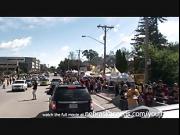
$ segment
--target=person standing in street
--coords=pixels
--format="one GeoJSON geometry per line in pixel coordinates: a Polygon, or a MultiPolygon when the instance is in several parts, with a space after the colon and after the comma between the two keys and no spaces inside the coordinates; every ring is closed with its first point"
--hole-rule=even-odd
{"type": "Polygon", "coordinates": [[[12,78],[10,76],[10,86],[12,82],[12,78]]]}
{"type": "Polygon", "coordinates": [[[5,86],[5,79],[3,82],[3,89],[7,88],[5,86]]]}
{"type": "Polygon", "coordinates": [[[129,110],[136,108],[138,105],[138,99],[139,95],[140,95],[138,90],[136,88],[135,90],[135,85],[132,84],[130,89],[127,91],[127,95],[128,107],[129,110]]]}
{"type": "Polygon", "coordinates": [[[119,82],[116,82],[115,85],[114,89],[115,87],[115,96],[118,96],[120,92],[119,91],[120,87],[119,89],[119,82]]]}
{"type": "Polygon", "coordinates": [[[127,84],[124,84],[121,89],[120,94],[120,106],[121,110],[128,110],[127,96],[128,87],[127,84]]]}
{"type": "Polygon", "coordinates": [[[32,91],[33,96],[33,100],[36,100],[36,96],[37,86],[38,84],[36,80],[33,85],[33,93],[32,91]]]}

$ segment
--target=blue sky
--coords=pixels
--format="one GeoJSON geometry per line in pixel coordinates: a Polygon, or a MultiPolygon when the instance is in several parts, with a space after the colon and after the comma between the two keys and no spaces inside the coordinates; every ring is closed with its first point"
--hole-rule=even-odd
{"type": "MultiPolygon", "coordinates": [[[[114,53],[117,49],[124,48],[131,50],[132,46],[130,45],[131,39],[135,33],[135,29],[137,28],[139,17],[0,17],[0,56],[24,56],[35,57],[40,59],[41,63],[45,64],[49,64],[51,66],[57,66],[61,60],[68,56],[69,52],[73,51],[77,54],[76,50],[80,49],[83,50],[88,49],[92,49],[98,52],[101,57],[103,54],[103,45],[89,38],[82,38],[81,35],[87,35],[95,38],[103,42],[103,30],[97,28],[97,24],[114,26],[114,29],[107,31],[107,55],[111,49],[114,53]]],[[[159,25],[159,31],[167,37],[168,41],[173,42],[179,42],[179,17],[167,17],[168,21],[159,25]]],[[[85,60],[85,57],[81,57],[82,60],[85,60]]]]}

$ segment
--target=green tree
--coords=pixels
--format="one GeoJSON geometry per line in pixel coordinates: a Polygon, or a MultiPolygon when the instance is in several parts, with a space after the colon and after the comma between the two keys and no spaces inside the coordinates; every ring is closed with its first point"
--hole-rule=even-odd
{"type": "MultiPolygon", "coordinates": [[[[64,61],[60,61],[60,64],[58,66],[58,70],[62,70],[65,71],[69,69],[70,70],[78,70],[78,66],[79,60],[72,60],[65,58],[64,61]]],[[[81,64],[82,64],[81,60],[80,63],[81,64]]]]}
{"type": "Polygon", "coordinates": [[[151,68],[150,75],[151,73],[150,80],[151,80],[155,81],[159,79],[161,79],[166,83],[170,85],[174,83],[179,81],[179,53],[177,48],[177,50],[173,50],[172,48],[177,46],[170,46],[166,48],[164,48],[160,50],[159,49],[158,47],[152,45],[150,46],[149,47],[149,54],[151,59],[151,63],[150,70],[151,68]]]}
{"type": "Polygon", "coordinates": [[[122,57],[123,63],[122,61],[123,65],[122,63],[123,69],[123,71],[126,72],[128,71],[128,63],[126,58],[126,54],[123,50],[122,57]]]}
{"type": "Polygon", "coordinates": [[[74,60],[76,57],[75,53],[72,51],[70,52],[69,53],[68,57],[70,60],[74,60]]]}
{"type": "Polygon", "coordinates": [[[50,68],[50,72],[55,72],[56,71],[56,67],[55,66],[51,66],[50,68]]]}
{"type": "Polygon", "coordinates": [[[89,61],[90,63],[91,61],[92,60],[96,57],[98,57],[98,53],[95,51],[91,49],[89,50],[85,50],[82,52],[83,56],[87,56],[86,57],[89,61]]]}
{"type": "MultiPolygon", "coordinates": [[[[161,34],[158,29],[158,22],[163,23],[165,21],[167,21],[167,19],[163,17],[148,17],[148,31],[149,35],[148,33],[149,41],[150,43],[157,46],[158,48],[162,48],[163,46],[163,45],[167,44],[167,42],[166,37],[161,34]]],[[[141,17],[138,25],[138,28],[135,30],[137,34],[135,35],[133,39],[130,39],[134,41],[134,42],[130,44],[134,46],[134,52],[133,50],[134,55],[139,56],[143,56],[142,47],[144,43],[145,37],[145,17],[142,18],[141,17]]]]}
{"type": "Polygon", "coordinates": [[[127,60],[125,56],[125,52],[122,52],[120,49],[116,51],[116,68],[121,72],[127,72],[128,68],[128,65],[127,60]]]}

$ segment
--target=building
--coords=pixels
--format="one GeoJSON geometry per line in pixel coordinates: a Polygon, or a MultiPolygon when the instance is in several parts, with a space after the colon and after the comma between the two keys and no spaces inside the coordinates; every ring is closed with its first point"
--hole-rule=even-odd
{"type": "Polygon", "coordinates": [[[17,67],[17,66],[22,70],[24,70],[22,71],[29,73],[27,72],[39,71],[40,69],[40,60],[37,59],[33,57],[0,57],[0,71],[4,71],[2,72],[7,71],[7,72],[10,71],[15,71],[17,67]]]}
{"type": "Polygon", "coordinates": [[[40,64],[40,71],[45,72],[43,71],[47,71],[47,68],[46,64],[40,64]]]}

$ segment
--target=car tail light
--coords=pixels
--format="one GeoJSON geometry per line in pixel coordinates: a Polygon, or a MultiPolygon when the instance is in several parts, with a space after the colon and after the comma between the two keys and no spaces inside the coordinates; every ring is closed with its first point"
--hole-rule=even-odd
{"type": "Polygon", "coordinates": [[[52,110],[55,110],[56,108],[56,102],[55,101],[51,101],[50,106],[52,110]]]}

